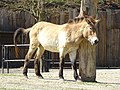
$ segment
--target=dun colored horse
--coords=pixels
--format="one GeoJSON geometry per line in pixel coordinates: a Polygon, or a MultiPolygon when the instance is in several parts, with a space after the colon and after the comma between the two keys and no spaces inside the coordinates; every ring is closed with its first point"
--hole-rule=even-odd
{"type": "Polygon", "coordinates": [[[37,50],[35,57],[34,66],[36,75],[40,77],[41,78],[43,78],[40,72],[40,63],[41,57],[43,54],[45,50],[47,50],[53,52],[58,52],[59,54],[60,61],[59,66],[60,67],[59,72],[59,77],[60,79],[64,79],[63,74],[63,70],[64,62],[63,58],[64,58],[66,54],[69,54],[69,56],[71,63],[73,67],[74,72],[74,76],[75,80],[79,79],[78,72],[77,74],[76,61],[76,53],[79,46],[82,40],[84,39],[88,40],[91,44],[92,45],[94,45],[98,43],[99,41],[96,34],[96,25],[98,21],[99,20],[95,20],[93,17],[89,16],[85,17],[81,16],[83,17],[78,17],[72,20],[69,20],[68,23],[67,23],[60,25],[55,24],[47,22],[39,22],[32,26],[31,28],[27,29],[23,29],[23,28],[16,30],[15,34],[14,35],[14,39],[15,47],[17,43],[16,42],[18,35],[22,34],[20,33],[25,33],[29,32],[30,44],[28,52],[25,58],[24,69],[23,68],[23,73],[27,78],[28,66],[29,60],[35,51],[37,50]]]}

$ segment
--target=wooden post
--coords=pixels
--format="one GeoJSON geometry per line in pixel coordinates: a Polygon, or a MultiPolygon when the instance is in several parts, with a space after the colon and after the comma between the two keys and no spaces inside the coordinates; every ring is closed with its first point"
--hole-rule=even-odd
{"type": "Polygon", "coordinates": [[[96,78],[96,47],[91,45],[87,40],[83,40],[82,43],[81,43],[78,51],[79,55],[79,75],[81,76],[81,80],[84,81],[89,82],[93,82],[97,80],[95,80],[96,78]]]}
{"type": "MultiPolygon", "coordinates": [[[[79,59],[78,57],[79,61],[79,75],[81,76],[81,80],[87,82],[92,82],[96,81],[96,46],[92,46],[87,40],[83,40],[81,44],[80,45],[79,50],[78,48],[79,59]]],[[[87,10],[86,12],[90,15],[94,15],[92,16],[96,15],[96,12],[92,13],[94,12],[91,12],[91,10],[95,10],[96,6],[96,5],[95,1],[98,1],[96,0],[83,0],[83,9],[87,10]],[[91,5],[92,4],[94,5],[91,5]],[[89,5],[91,6],[88,6],[89,5]]]]}

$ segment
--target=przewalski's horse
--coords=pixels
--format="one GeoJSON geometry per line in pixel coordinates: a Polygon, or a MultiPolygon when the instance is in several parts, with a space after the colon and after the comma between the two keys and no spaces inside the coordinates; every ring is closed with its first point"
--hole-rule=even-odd
{"type": "Polygon", "coordinates": [[[60,61],[59,66],[60,67],[59,72],[59,77],[60,79],[64,79],[63,74],[63,70],[64,62],[63,58],[64,58],[66,54],[69,54],[69,57],[73,67],[74,72],[74,76],[75,80],[79,79],[78,72],[77,74],[76,61],[76,56],[77,50],[82,40],[85,39],[87,40],[93,45],[97,44],[99,40],[98,39],[96,33],[96,25],[98,21],[99,20],[95,20],[93,17],[89,16],[86,16],[88,17],[80,16],[82,17],[78,17],[72,20],[69,20],[68,23],[67,23],[60,25],[55,24],[47,22],[39,22],[32,26],[31,28],[27,29],[19,29],[15,32],[14,37],[14,42],[16,46],[16,43],[17,37],[20,33],[24,33],[29,32],[30,44],[28,52],[25,58],[24,69],[23,68],[23,73],[27,78],[28,66],[29,60],[37,48],[37,51],[35,57],[34,66],[36,75],[40,77],[41,78],[43,78],[40,72],[40,63],[41,57],[43,54],[45,50],[47,50],[53,52],[58,52],[59,54],[60,61]]]}

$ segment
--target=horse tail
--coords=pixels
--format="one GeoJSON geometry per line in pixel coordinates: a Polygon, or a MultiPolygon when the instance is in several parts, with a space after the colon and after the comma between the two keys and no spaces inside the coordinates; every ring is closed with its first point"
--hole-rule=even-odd
{"type": "Polygon", "coordinates": [[[18,56],[18,52],[17,41],[19,35],[24,34],[28,34],[30,30],[30,28],[26,29],[22,28],[19,28],[15,31],[13,41],[14,41],[15,49],[16,56],[18,59],[19,54],[18,56]]]}

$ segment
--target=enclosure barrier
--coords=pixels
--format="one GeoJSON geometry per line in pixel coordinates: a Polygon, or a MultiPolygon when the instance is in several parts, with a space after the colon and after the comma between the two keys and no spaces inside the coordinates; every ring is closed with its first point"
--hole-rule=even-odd
{"type": "MultiPolygon", "coordinates": [[[[16,45],[2,45],[2,73],[4,73],[5,65],[6,62],[7,73],[9,73],[9,62],[24,62],[24,58],[27,52],[29,45],[30,44],[18,44],[17,47],[19,47],[21,50],[20,58],[16,58],[15,54],[15,50],[11,49],[16,47],[14,46],[16,45]],[[23,49],[25,50],[22,50],[23,49]],[[11,55],[12,54],[14,55],[11,55]]],[[[42,64],[42,73],[43,71],[48,72],[49,70],[49,63],[51,60],[50,59],[48,60],[45,59],[43,63],[42,64]]],[[[31,60],[30,58],[30,61],[34,61],[33,57],[31,60]]]]}

